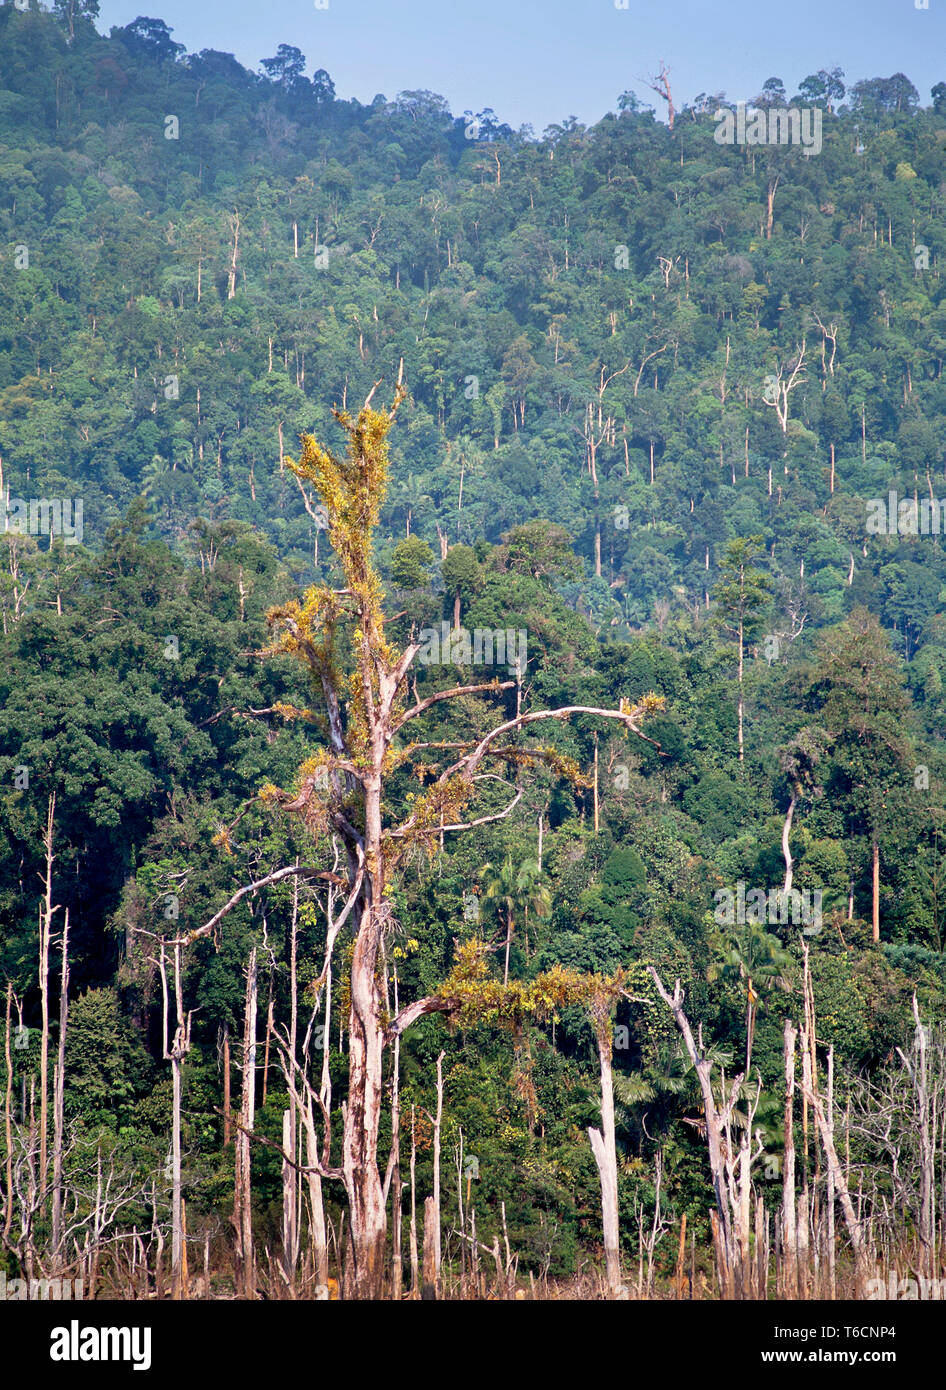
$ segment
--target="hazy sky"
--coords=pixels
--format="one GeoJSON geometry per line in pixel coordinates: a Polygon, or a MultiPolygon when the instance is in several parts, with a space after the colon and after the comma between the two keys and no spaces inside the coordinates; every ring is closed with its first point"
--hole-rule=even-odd
{"type": "Polygon", "coordinates": [[[617,95],[630,87],[646,99],[645,76],[668,62],[677,106],[701,92],[724,91],[730,99],[752,99],[769,76],[781,76],[791,96],[802,77],[823,67],[842,66],[848,82],[904,71],[927,104],[931,86],[946,78],[946,0],[928,0],[929,10],[916,9],[916,0],[748,0],[678,0],[654,5],[646,0],[327,0],[327,10],[310,0],[101,0],[100,28],[129,23],[143,11],[166,22],[190,52],[209,47],[232,53],[252,71],[283,42],[298,46],[307,57],[307,74],[324,67],[333,78],[338,96],[368,102],[379,92],[392,99],[399,90],[428,89],[446,96],[454,113],[491,107],[514,128],[529,123],[537,132],[571,114],[589,125],[616,106],[617,95]]]}

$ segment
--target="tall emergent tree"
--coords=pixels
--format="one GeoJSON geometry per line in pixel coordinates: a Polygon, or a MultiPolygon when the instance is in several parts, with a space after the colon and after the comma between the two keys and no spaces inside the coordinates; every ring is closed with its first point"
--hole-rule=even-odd
{"type": "MultiPolygon", "coordinates": [[[[347,897],[335,925],[348,922],[355,936],[350,965],[349,1070],[341,1170],[320,1164],[321,1175],[343,1181],[349,1205],[353,1267],[346,1272],[346,1287],[358,1298],[376,1298],[382,1295],[386,1228],[386,1187],[378,1168],[384,1049],[424,1014],[456,1011],[457,1001],[448,991],[416,1000],[390,1018],[386,1008],[382,961],[384,935],[392,920],[389,887],[401,863],[420,846],[432,852],[442,834],[505,819],[522,799],[522,770],[542,761],[566,776],[577,777],[577,766],[552,748],[512,740],[510,736],[538,721],[581,715],[617,719],[641,738],[640,722],[664,703],[652,694],[635,704],[622,700],[620,710],[580,706],[517,713],[492,725],[484,718],[466,740],[447,744],[405,739],[405,727],[441,702],[462,696],[500,696],[517,682],[493,680],[446,689],[423,697],[406,681],[422,644],[412,639],[400,652],[385,638],[382,587],[372,559],[372,536],[386,492],[388,469],[387,433],[406,392],[400,373],[391,409],[372,410],[373,388],[355,419],[343,409],[332,412],[348,436],[347,453],[340,459],[303,434],[300,460],[285,462],[299,478],[314,485],[327,512],[329,537],[345,583],[337,589],[321,582],[268,615],[279,636],[271,651],[291,654],[307,667],[323,717],[329,747],[317,750],[300,766],[294,793],[266,786],[260,797],[300,816],[313,836],[328,832],[343,843],[347,860],[347,897]],[[413,764],[427,781],[423,793],[405,796],[406,805],[398,808],[390,788],[397,769],[413,764]]],[[[286,708],[283,713],[311,718],[311,713],[286,708]]]]}
{"type": "Polygon", "coordinates": [[[762,548],[764,537],[759,535],[734,539],[727,543],[720,565],[721,577],[713,592],[718,605],[716,619],[719,625],[736,639],[738,658],[737,671],[738,693],[738,751],[740,763],[744,761],[744,659],[746,642],[757,632],[771,589],[771,582],[764,572],[754,567],[753,562],[762,548]]]}

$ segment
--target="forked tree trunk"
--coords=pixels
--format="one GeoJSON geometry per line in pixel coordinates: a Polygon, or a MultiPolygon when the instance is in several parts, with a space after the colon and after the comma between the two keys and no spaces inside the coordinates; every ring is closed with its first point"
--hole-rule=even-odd
{"type": "Polygon", "coordinates": [[[808,944],[803,942],[805,1011],[806,1027],[801,1031],[802,1077],[803,1092],[812,1109],[830,1175],[841,1206],[854,1256],[857,1296],[862,1296],[868,1275],[866,1251],[862,1226],[851,1197],[843,1168],[838,1159],[834,1142],[833,1117],[826,1114],[819,1088],[813,1059],[816,1030],[813,989],[809,967],[808,944]]]}

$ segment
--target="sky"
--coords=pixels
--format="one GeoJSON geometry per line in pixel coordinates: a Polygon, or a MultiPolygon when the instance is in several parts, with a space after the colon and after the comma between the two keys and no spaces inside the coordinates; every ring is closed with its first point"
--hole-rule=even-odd
{"type": "Polygon", "coordinates": [[[730,100],[752,100],[769,76],[781,77],[790,97],[806,74],[840,65],[848,83],[902,71],[913,81],[926,105],[932,85],[946,79],[946,1],[918,0],[698,0],[443,0],[174,0],[101,0],[99,29],[130,23],[143,11],[166,22],[190,53],[208,47],[232,53],[252,71],[282,43],[295,45],[307,56],[307,74],[324,67],[333,79],[338,97],[369,102],[380,92],[390,99],[403,90],[427,89],[446,97],[454,114],[491,108],[515,129],[528,123],[537,132],[572,115],[590,125],[615,108],[619,94],[630,89],[665,114],[665,104],[647,92],[646,78],[666,62],[677,107],[701,93],[724,92],[730,100]]]}

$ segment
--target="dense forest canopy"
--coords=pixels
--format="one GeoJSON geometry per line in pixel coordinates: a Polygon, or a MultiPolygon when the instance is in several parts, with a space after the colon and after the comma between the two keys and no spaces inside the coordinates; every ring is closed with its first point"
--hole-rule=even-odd
{"type": "MultiPolygon", "coordinates": [[[[657,694],[641,740],[589,716],[554,724],[513,816],[405,861],[390,894],[396,916],[385,959],[402,1002],[435,993],[480,932],[498,974],[526,983],[558,968],[626,981],[612,1008],[620,1209],[624,1250],[686,1216],[706,1249],[712,1193],[698,1125],[699,1085],[648,967],[685,987],[688,1008],[723,1061],[760,1077],[768,1205],[781,1198],[783,1018],[800,1010],[807,950],[819,1040],[833,1048],[839,1110],[864,1104],[865,1077],[882,1090],[922,1018],[941,1020],[946,989],[946,445],[946,81],[924,102],[905,74],[854,80],[835,68],[810,75],[795,94],[768,78],[754,109],[819,108],[821,150],[716,140],[725,94],[702,95],[665,125],[628,90],[597,125],[513,131],[490,110],[455,116],[434,92],[339,101],[330,76],[287,43],[254,75],[223,51],[188,54],[153,17],[98,34],[96,0],[0,7],[0,488],[8,502],[0,549],[0,975],[12,1048],[7,1088],[27,1129],[42,1045],[56,1051],[61,923],[69,916],[69,1008],[62,1063],[68,1167],[104,1145],[129,1194],[110,1218],[118,1230],[168,1221],[171,1098],[160,937],[206,923],[238,887],[299,859],[332,870],[331,833],[284,819],[260,789],[289,786],[328,736],[313,715],[304,672],[270,643],[270,622],[306,585],[339,583],[325,504],[295,466],[301,434],[338,443],[333,404],[355,412],[379,379],[406,378],[376,541],[391,640],[432,633],[415,692],[498,678],[498,714],[556,706],[623,709],[657,694]],[[455,630],[525,637],[519,676],[514,662],[448,641],[455,630]],[[819,906],[801,933],[759,905],[792,886],[819,906]]],[[[497,1019],[469,1029],[431,1015],[399,1043],[401,1176],[414,1143],[418,1192],[430,1191],[437,1059],[443,1049],[443,1146],[477,1160],[442,1198],[460,1225],[473,1181],[481,1240],[507,1233],[524,1270],[569,1277],[600,1241],[600,1187],[586,1132],[601,1112],[595,1027],[579,1006],[524,1020],[513,1045],[497,1019]]],[[[278,1242],[288,1079],[277,1063],[277,1033],[318,998],[326,924],[317,882],[285,879],[244,900],[185,956],[184,1183],[191,1227],[226,1245],[237,1127],[230,1124],[230,1052],[247,1040],[249,983],[260,1032],[250,1168],[257,1238],[278,1242]]],[[[448,744],[482,725],[482,701],[425,712],[422,736],[448,744]]],[[[866,1120],[850,1153],[866,1191],[889,1182],[882,1145],[866,1120]]],[[[326,1074],[344,1097],[348,1062],[343,1001],[326,1040],[326,1074]]],[[[27,1253],[7,1196],[0,1265],[16,1273],[27,1253]]],[[[669,1236],[649,1252],[665,1273],[677,1254],[669,1236]]],[[[394,773],[391,797],[413,795],[406,772],[394,773]]],[[[343,936],[335,986],[345,1000],[343,936]]]]}

